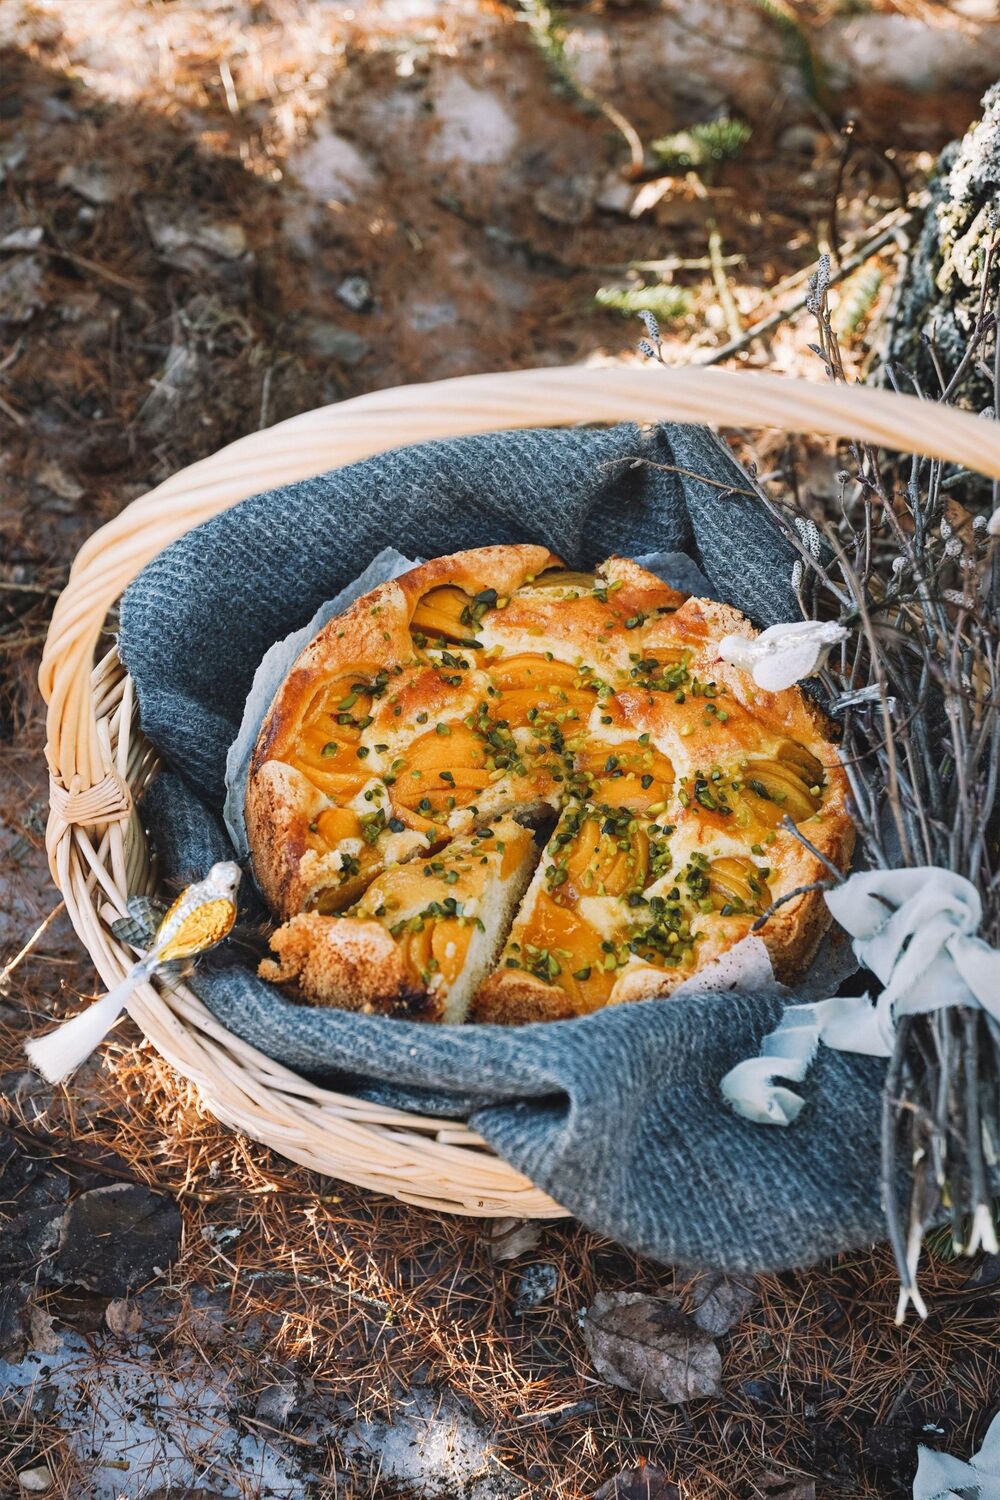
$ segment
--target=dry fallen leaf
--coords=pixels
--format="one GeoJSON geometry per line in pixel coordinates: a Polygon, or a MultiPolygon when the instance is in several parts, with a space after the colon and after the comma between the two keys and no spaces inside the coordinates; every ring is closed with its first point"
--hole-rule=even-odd
{"type": "Polygon", "coordinates": [[[700,1328],[714,1336],[722,1335],[739,1322],[756,1300],[757,1294],[752,1279],[739,1280],[717,1272],[704,1272],[693,1283],[690,1295],[691,1318],[700,1328]]]}
{"type": "Polygon", "coordinates": [[[18,1485],[23,1494],[45,1494],[52,1488],[53,1480],[52,1473],[45,1464],[28,1469],[21,1470],[17,1475],[18,1485]]]}
{"type": "Polygon", "coordinates": [[[665,1472],[657,1466],[642,1462],[639,1467],[622,1471],[604,1484],[593,1496],[593,1500],[680,1500],[680,1493],[676,1485],[669,1481],[665,1472]]]}
{"type": "Polygon", "coordinates": [[[126,1297],[109,1301],[105,1311],[105,1319],[110,1332],[120,1338],[127,1338],[137,1335],[141,1326],[141,1315],[138,1307],[126,1297]]]}
{"type": "Polygon", "coordinates": [[[584,1319],[583,1335],[596,1371],[608,1382],[650,1398],[658,1398],[672,1404],[720,1394],[721,1357],[714,1341],[673,1303],[637,1293],[599,1293],[584,1319]]]}
{"type": "Polygon", "coordinates": [[[537,1221],[513,1218],[503,1218],[495,1221],[488,1234],[490,1255],[494,1263],[513,1259],[520,1255],[535,1249],[541,1240],[542,1229],[537,1221]]]}

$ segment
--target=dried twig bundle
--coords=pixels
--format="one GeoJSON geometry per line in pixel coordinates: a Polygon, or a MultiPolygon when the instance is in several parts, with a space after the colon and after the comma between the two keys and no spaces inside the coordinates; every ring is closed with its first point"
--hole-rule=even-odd
{"type": "MultiPolygon", "coordinates": [[[[1000,486],[993,484],[991,513],[975,514],[958,500],[965,475],[935,461],[913,457],[907,468],[893,466],[869,445],[850,444],[850,465],[840,471],[836,513],[804,500],[794,508],[772,494],[751,466],[745,479],[800,554],[792,578],[805,619],[834,621],[848,632],[817,675],[827,710],[841,727],[841,754],[850,783],[862,863],[875,870],[926,869],[940,887],[950,871],[971,883],[982,907],[977,936],[992,947],[1000,947],[1000,486]]],[[[900,1320],[910,1301],[924,1313],[914,1274],[927,1227],[946,1219],[956,1252],[997,1247],[993,1200],[1000,1161],[1000,1025],[987,1008],[949,1003],[938,1009],[896,1016],[894,1048],[887,1071],[882,1122],[882,1183],[888,1231],[901,1278],[900,1320]]],[[[889,368],[888,379],[923,398],[951,402],[972,363],[993,383],[993,404],[981,415],[1000,420],[1000,347],[997,306],[989,304],[996,285],[999,237],[995,228],[982,268],[979,312],[959,366],[946,375],[932,340],[927,341],[940,389],[928,393],[909,372],[889,368]]],[[[819,343],[812,346],[835,382],[846,378],[828,306],[829,266],[824,260],[810,285],[809,307],[819,325],[819,343]]],[[[661,358],[656,324],[647,319],[643,353],[661,358]]]]}
{"type": "MultiPolygon", "coordinates": [[[[802,569],[800,595],[806,613],[833,611],[852,633],[825,685],[843,729],[842,754],[852,786],[853,809],[867,861],[880,868],[933,866],[965,876],[983,903],[979,935],[994,948],[1000,940],[1000,551],[990,516],[970,513],[956,498],[956,480],[938,461],[911,460],[907,474],[884,469],[871,448],[854,446],[838,521],[810,518],[821,540],[802,569]]],[[[923,1309],[915,1282],[916,1262],[927,1226],[946,1214],[956,1252],[997,1247],[991,1200],[1000,1146],[1000,1026],[986,1010],[957,1005],[899,1019],[885,1086],[882,1127],[882,1186],[890,1235],[902,1282],[900,1314],[910,1300],[923,1309]]],[[[1000,419],[1000,358],[996,309],[986,306],[998,241],[995,234],[982,271],[980,312],[959,368],[946,377],[936,358],[940,389],[933,398],[950,402],[968,366],[992,340],[993,407],[982,415],[1000,419]]],[[[822,356],[832,379],[844,378],[821,269],[812,289],[822,356]]],[[[895,385],[906,373],[889,370],[895,385]]]]}

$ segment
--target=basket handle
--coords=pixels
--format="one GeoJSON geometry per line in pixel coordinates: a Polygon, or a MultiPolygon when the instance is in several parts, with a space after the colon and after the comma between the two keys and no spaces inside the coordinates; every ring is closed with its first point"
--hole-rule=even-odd
{"type": "MultiPolygon", "coordinates": [[[[90,686],[96,644],[111,606],[145,564],[172,541],[224,509],[254,494],[411,443],[514,428],[630,421],[649,423],[667,420],[714,425],[764,427],[853,438],[896,450],[959,463],[992,478],[1000,478],[1000,426],[930,401],[844,384],[807,382],[773,374],[692,367],[637,366],[536,369],[463,377],[373,392],[296,416],[271,428],[247,436],[183,470],[135,501],[88,539],[79,552],[53,614],[39,671],[40,690],[48,705],[46,754],[53,786],[67,793],[76,821],[101,822],[103,801],[115,802],[114,772],[98,737],[90,686]],[[85,796],[100,786],[103,796],[85,796]]],[[[50,858],[67,825],[65,796],[55,825],[50,818],[50,858]]]]}

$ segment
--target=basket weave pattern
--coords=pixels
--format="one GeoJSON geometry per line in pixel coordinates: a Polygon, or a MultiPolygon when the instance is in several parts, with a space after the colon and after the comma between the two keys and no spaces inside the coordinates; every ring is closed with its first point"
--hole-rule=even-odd
{"type": "MultiPolygon", "coordinates": [[[[55,610],[39,674],[48,709],[47,759],[50,773],[49,862],[75,928],[109,988],[123,976],[135,957],[109,931],[131,895],[155,893],[156,873],[135,804],[157,767],[157,754],[141,734],[132,683],[113,648],[94,660],[116,600],[145,563],[173,540],[243,498],[410,443],[506,429],[629,420],[725,423],[851,437],[964,465],[1000,479],[1000,428],[940,405],[878,391],[789,380],[775,375],[657,368],[538,370],[463,378],[378,392],[301,415],[264,432],[253,434],[179,473],[131,505],[83,545],[55,610]]],[[[159,1053],[198,1087],[208,1108],[220,1119],[289,1158],[323,1173],[431,1208],[483,1216],[555,1217],[564,1211],[466,1127],[371,1104],[311,1084],[224,1030],[187,985],[159,977],[138,987],[128,1009],[159,1053]]]]}

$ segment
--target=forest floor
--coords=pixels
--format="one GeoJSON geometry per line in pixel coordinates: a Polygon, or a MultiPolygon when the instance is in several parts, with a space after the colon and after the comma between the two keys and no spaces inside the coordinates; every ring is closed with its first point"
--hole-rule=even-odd
{"type": "MultiPolygon", "coordinates": [[[[0,878],[0,1121],[0,1495],[246,1497],[616,1497],[620,1500],[889,1500],[909,1494],[919,1441],[967,1455],[1000,1397],[995,1335],[1000,1259],[929,1260],[927,1325],[894,1328],[895,1274],[884,1247],[754,1282],[750,1304],[721,1338],[723,1395],[678,1406],[643,1400],[600,1379],[581,1339],[580,1316],[600,1292],[639,1291],[693,1305],[695,1280],[638,1258],[568,1222],[498,1227],[438,1217],[318,1177],[216,1124],[197,1098],[126,1026],[67,1089],[48,1089],[23,1068],[22,1038],[94,992],[98,981],[61,909],[45,863],[44,714],[34,681],[49,613],[82,540],[156,482],[229,441],[300,411],[377,387],[503,368],[632,361],[641,326],[614,308],[641,290],[661,312],[668,360],[707,360],[779,308],[791,314],[730,362],[819,377],[801,304],[806,271],[830,243],[858,242],[924,183],[938,150],[975,118],[982,89],[1000,73],[1000,30],[991,5],[781,3],[571,4],[558,22],[543,7],[488,0],[375,0],[357,9],[302,0],[0,0],[0,878]],[[693,128],[721,117],[750,127],[705,134],[693,128]],[[638,136],[641,170],[626,172],[638,136]]],[[[851,375],[865,375],[887,318],[907,238],[902,229],[833,294],[851,375]]],[[[766,434],[757,455],[792,454],[812,492],[834,494],[834,448],[766,434]]]]}

